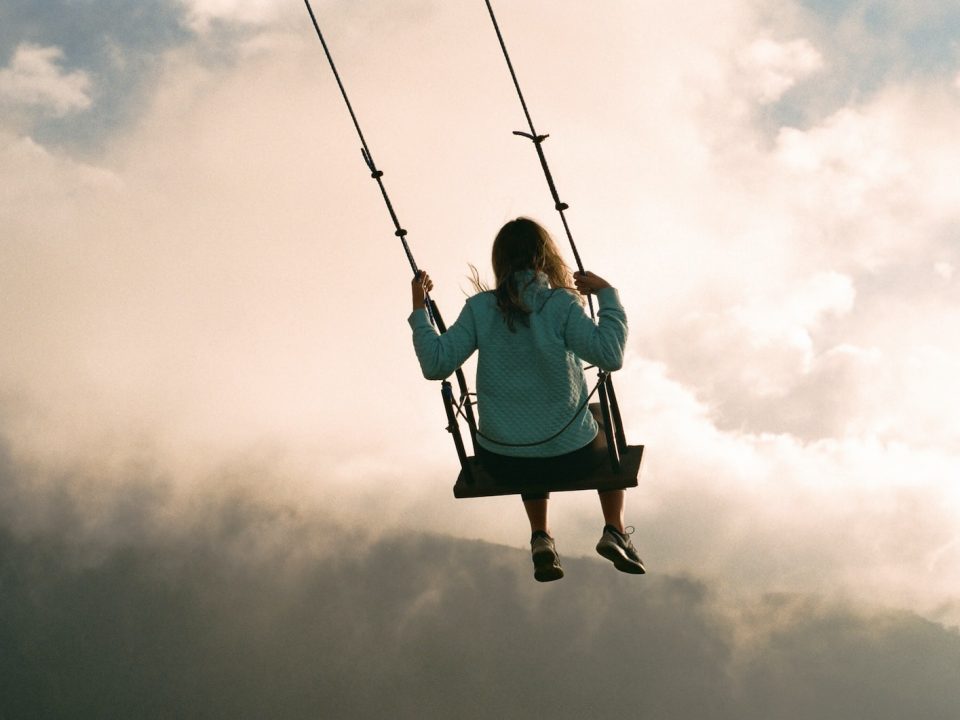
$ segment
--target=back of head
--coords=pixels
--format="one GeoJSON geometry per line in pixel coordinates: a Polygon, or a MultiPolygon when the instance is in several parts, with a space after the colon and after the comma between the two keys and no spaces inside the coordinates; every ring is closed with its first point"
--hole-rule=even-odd
{"type": "Polygon", "coordinates": [[[553,288],[570,288],[570,271],[564,262],[553,240],[545,228],[529,218],[521,217],[506,223],[499,231],[493,244],[492,261],[496,284],[495,293],[498,307],[503,314],[509,328],[514,332],[516,321],[528,325],[530,310],[523,301],[523,290],[535,280],[531,276],[521,283],[520,272],[530,270],[544,273],[553,288]]]}

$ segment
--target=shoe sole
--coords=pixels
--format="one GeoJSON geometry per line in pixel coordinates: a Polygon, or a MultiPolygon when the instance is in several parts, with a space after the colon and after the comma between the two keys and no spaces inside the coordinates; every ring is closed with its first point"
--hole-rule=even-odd
{"type": "Polygon", "coordinates": [[[645,568],[641,562],[634,561],[625,555],[622,550],[612,545],[604,544],[597,546],[596,551],[604,558],[610,560],[618,571],[630,574],[645,574],[645,568]]]}
{"type": "Polygon", "coordinates": [[[550,565],[552,566],[540,567],[535,568],[534,577],[537,582],[549,582],[558,580],[564,577],[564,573],[562,569],[559,565],[550,565]]]}
{"type": "Polygon", "coordinates": [[[560,579],[564,576],[563,570],[559,563],[558,556],[552,552],[543,552],[533,556],[534,568],[534,577],[537,582],[548,582],[560,579]]]}

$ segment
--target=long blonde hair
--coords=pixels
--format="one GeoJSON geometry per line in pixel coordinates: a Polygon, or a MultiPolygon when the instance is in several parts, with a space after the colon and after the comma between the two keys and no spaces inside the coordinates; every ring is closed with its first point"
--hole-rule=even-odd
{"type": "MultiPolygon", "coordinates": [[[[564,261],[548,231],[535,221],[525,217],[520,217],[506,223],[499,231],[494,241],[492,251],[492,263],[496,285],[492,291],[496,297],[498,306],[511,332],[515,331],[516,321],[528,326],[530,310],[523,301],[523,292],[535,279],[530,279],[521,287],[517,273],[526,270],[544,273],[551,287],[555,289],[564,288],[576,293],[570,283],[571,271],[564,261]]],[[[479,293],[491,290],[481,282],[476,268],[471,266],[473,284],[479,293]]]]}

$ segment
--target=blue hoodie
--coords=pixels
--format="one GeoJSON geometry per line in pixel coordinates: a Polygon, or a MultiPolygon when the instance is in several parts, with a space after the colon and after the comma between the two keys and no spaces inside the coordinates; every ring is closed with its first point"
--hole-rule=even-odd
{"type": "MultiPolygon", "coordinates": [[[[480,433],[506,443],[533,443],[551,436],[571,420],[589,392],[581,360],[609,371],[621,368],[627,333],[626,316],[615,288],[604,288],[596,293],[599,303],[599,324],[593,323],[572,291],[550,288],[545,274],[530,270],[519,273],[524,303],[530,309],[529,326],[515,322],[515,333],[509,330],[492,291],[470,296],[456,322],[441,336],[431,324],[424,309],[413,310],[408,319],[413,332],[413,343],[425,379],[441,381],[453,373],[475,350],[479,351],[476,385],[480,433]]],[[[490,452],[519,457],[550,457],[572,452],[591,442],[599,430],[592,416],[585,407],[567,429],[551,441],[530,447],[510,447],[479,436],[476,441],[490,452]]]]}

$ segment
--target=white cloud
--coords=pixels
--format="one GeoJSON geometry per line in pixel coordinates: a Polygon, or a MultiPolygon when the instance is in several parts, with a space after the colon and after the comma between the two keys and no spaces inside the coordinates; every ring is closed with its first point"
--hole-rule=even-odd
{"type": "Polygon", "coordinates": [[[921,444],[954,442],[959,413],[933,389],[953,387],[960,346],[955,336],[941,330],[955,322],[957,304],[944,294],[947,284],[930,282],[931,267],[943,278],[956,263],[956,247],[944,233],[958,223],[958,187],[947,170],[960,164],[960,146],[951,130],[958,120],[956,105],[941,93],[923,88],[892,88],[864,104],[845,108],[804,129],[782,128],[772,148],[756,143],[761,150],[732,154],[713,184],[724,189],[716,197],[724,209],[707,216],[702,235],[722,237],[721,246],[740,268],[702,247],[704,272],[692,271],[705,290],[694,292],[652,343],[666,342],[671,368],[719,412],[723,426],[790,430],[808,438],[857,432],[921,444]],[[868,354],[833,353],[837,347],[859,347],[868,354]],[[917,352],[924,346],[940,348],[940,353],[917,352]],[[763,401],[764,393],[777,398],[777,405],[763,401]],[[809,284],[812,277],[821,277],[818,287],[809,284]],[[836,279],[846,277],[847,291],[836,279]],[[856,306],[849,303],[856,288],[856,306]]]}
{"type": "Polygon", "coordinates": [[[813,128],[802,130],[788,127],[782,128],[777,138],[776,156],[785,167],[808,176],[822,193],[818,199],[821,213],[826,202],[830,212],[848,218],[862,215],[871,201],[887,199],[877,196],[877,191],[899,190],[898,183],[908,180],[913,161],[905,144],[902,118],[896,110],[881,105],[867,110],[844,108],[813,128]]]}
{"type": "Polygon", "coordinates": [[[64,73],[60,66],[63,55],[62,49],[54,47],[43,47],[23,42],[15,51],[9,66],[0,70],[0,101],[44,109],[58,115],[63,115],[88,108],[92,103],[89,93],[90,79],[83,70],[64,73]]]}
{"type": "MultiPolygon", "coordinates": [[[[951,480],[960,470],[960,459],[949,447],[921,450],[896,440],[882,442],[857,434],[805,443],[790,434],[716,430],[710,407],[694,401],[687,390],[664,375],[664,368],[637,362],[625,370],[617,389],[628,398],[625,411],[633,441],[646,442],[648,454],[639,489],[630,492],[628,514],[639,528],[636,540],[647,554],[648,562],[670,572],[697,565],[700,573],[726,578],[734,586],[770,591],[812,588],[829,595],[834,591],[880,602],[902,603],[931,612],[942,599],[960,595],[960,551],[955,542],[960,496],[951,480]]],[[[588,515],[592,498],[584,498],[580,512],[588,515]]],[[[878,398],[880,407],[889,398],[878,398]]]]}
{"type": "Polygon", "coordinates": [[[752,345],[758,347],[775,344],[782,344],[800,350],[804,353],[805,365],[809,364],[813,343],[810,333],[824,314],[840,315],[849,312],[853,305],[855,293],[851,278],[835,272],[821,272],[802,282],[797,288],[789,289],[782,297],[756,299],[751,304],[734,306],[730,312],[731,318],[745,329],[752,345]]]}
{"type": "Polygon", "coordinates": [[[934,264],[934,271],[938,276],[947,281],[952,280],[955,272],[955,268],[953,264],[943,261],[939,261],[934,264]]]}
{"type": "Polygon", "coordinates": [[[265,24],[275,19],[283,9],[284,4],[275,0],[180,0],[187,10],[187,23],[190,28],[198,32],[203,32],[209,29],[213,22],[220,21],[251,25],[265,24]]]}
{"type": "Polygon", "coordinates": [[[786,42],[778,42],[768,38],[761,38],[751,43],[740,55],[740,64],[751,91],[763,105],[776,102],[794,85],[822,68],[824,64],[824,59],[810,41],[802,38],[786,42]]]}

